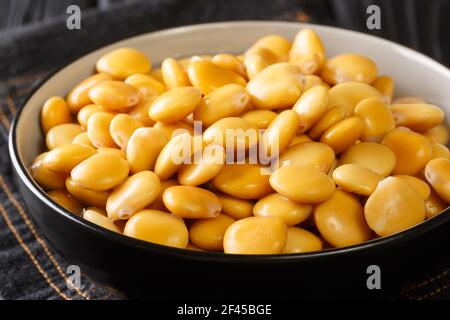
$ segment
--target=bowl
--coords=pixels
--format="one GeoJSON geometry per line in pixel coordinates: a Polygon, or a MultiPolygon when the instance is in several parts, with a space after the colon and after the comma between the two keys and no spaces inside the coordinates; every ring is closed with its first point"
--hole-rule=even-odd
{"type": "Polygon", "coordinates": [[[47,98],[56,95],[64,96],[69,89],[91,74],[97,58],[117,47],[132,47],[145,51],[156,65],[168,56],[181,57],[202,53],[206,54],[224,52],[241,53],[261,36],[276,33],[292,39],[301,28],[313,28],[323,39],[328,57],[351,51],[369,56],[378,64],[380,74],[388,74],[394,77],[396,84],[396,95],[411,95],[420,96],[444,108],[448,121],[450,113],[450,71],[445,67],[423,55],[400,45],[369,35],[331,27],[287,22],[247,21],[196,25],[149,33],[121,41],[88,54],[56,72],[35,89],[17,113],[10,132],[9,150],[15,176],[24,202],[33,220],[52,246],[71,264],[78,265],[82,273],[95,281],[121,291],[130,297],[143,298],[270,298],[293,298],[392,297],[399,288],[418,274],[447,258],[450,247],[450,209],[414,227],[391,236],[372,240],[362,244],[339,249],[328,249],[320,252],[288,255],[230,255],[183,250],[145,242],[111,232],[72,214],[51,200],[31,176],[27,169],[37,154],[42,151],[44,138],[39,125],[40,110],[47,98]],[[374,276],[380,281],[381,290],[369,285],[374,276]],[[378,271],[373,276],[373,265],[378,271]]]}

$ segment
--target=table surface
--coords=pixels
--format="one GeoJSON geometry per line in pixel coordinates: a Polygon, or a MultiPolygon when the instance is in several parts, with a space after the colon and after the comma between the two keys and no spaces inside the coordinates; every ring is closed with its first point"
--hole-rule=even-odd
{"type": "MultiPolygon", "coordinates": [[[[82,13],[82,29],[78,31],[68,31],[65,27],[65,19],[62,17],[9,32],[0,32],[0,61],[9,61],[0,65],[0,279],[0,299],[127,299],[122,294],[97,285],[83,276],[80,289],[72,290],[66,284],[68,277],[66,269],[69,264],[53,250],[33,224],[21,201],[12,176],[7,147],[7,135],[14,115],[32,89],[52,70],[94,49],[123,38],[137,34],[175,26],[202,22],[245,19],[265,19],[310,22],[327,22],[323,16],[316,17],[304,8],[311,9],[310,1],[291,1],[287,0],[250,2],[228,0],[226,4],[222,1],[199,1],[185,2],[165,0],[144,3],[136,2],[115,5],[106,10],[92,10],[82,13]]],[[[450,299],[450,259],[442,265],[430,267],[428,272],[405,287],[397,294],[397,299],[450,299]]],[[[450,55],[433,55],[447,64],[450,55]]],[[[329,5],[335,1],[327,1],[329,5]]]]}

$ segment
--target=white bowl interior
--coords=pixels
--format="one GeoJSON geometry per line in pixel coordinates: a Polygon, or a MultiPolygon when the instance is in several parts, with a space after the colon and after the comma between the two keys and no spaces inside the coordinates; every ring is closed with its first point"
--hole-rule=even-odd
{"type": "Polygon", "coordinates": [[[427,57],[410,49],[382,39],[351,31],[324,26],[285,22],[246,21],[248,22],[227,22],[184,27],[146,34],[121,41],[91,53],[72,63],[55,74],[36,91],[26,104],[17,123],[16,140],[20,159],[27,168],[42,149],[43,137],[39,123],[40,111],[46,99],[52,96],[65,96],[70,89],[92,73],[97,59],[108,51],[120,47],[132,47],[142,50],[151,58],[156,67],[165,57],[180,57],[204,53],[217,53],[222,52],[241,53],[260,37],[269,34],[280,34],[292,39],[299,30],[306,27],[313,28],[321,37],[325,45],[328,57],[343,53],[353,52],[368,56],[376,62],[380,73],[392,76],[396,82],[395,91],[396,96],[410,95],[419,96],[443,108],[447,115],[447,124],[449,123],[450,107],[450,70],[427,57]]]}

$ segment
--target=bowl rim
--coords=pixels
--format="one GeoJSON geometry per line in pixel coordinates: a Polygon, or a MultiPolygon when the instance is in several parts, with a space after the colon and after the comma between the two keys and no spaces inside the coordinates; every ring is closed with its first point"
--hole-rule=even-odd
{"type": "Polygon", "coordinates": [[[415,58],[423,60],[439,72],[450,74],[450,70],[442,64],[419,52],[391,41],[368,34],[351,30],[329,26],[306,23],[280,21],[246,20],[244,21],[236,21],[205,23],[172,28],[141,34],[121,40],[93,50],[81,56],[67,64],[51,72],[35,86],[19,107],[12,122],[8,140],[8,147],[12,165],[17,178],[26,186],[31,193],[51,209],[74,223],[78,224],[101,237],[137,249],[173,256],[181,257],[199,261],[212,260],[225,263],[279,263],[294,262],[305,259],[317,259],[330,256],[344,255],[407,240],[428,232],[450,220],[450,206],[439,214],[403,231],[387,236],[374,239],[359,244],[338,248],[327,248],[320,251],[289,254],[252,255],[240,254],[230,254],[184,249],[166,246],[133,238],[108,230],[75,215],[52,200],[31,176],[21,159],[16,141],[17,125],[23,110],[35,93],[51,78],[62,70],[94,52],[107,49],[108,47],[117,46],[123,42],[151,35],[158,35],[162,36],[166,34],[183,33],[211,27],[227,28],[231,25],[296,25],[299,29],[304,28],[322,29],[327,31],[347,33],[374,39],[407,52],[415,58]]]}

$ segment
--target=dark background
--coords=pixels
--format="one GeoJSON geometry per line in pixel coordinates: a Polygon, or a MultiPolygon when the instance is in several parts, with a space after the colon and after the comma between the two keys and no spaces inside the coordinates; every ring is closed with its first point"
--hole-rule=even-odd
{"type": "Polygon", "coordinates": [[[424,53],[445,64],[450,67],[450,0],[0,0],[0,77],[7,77],[36,70],[46,70],[53,65],[56,67],[101,46],[129,36],[158,29],[194,23],[229,20],[262,19],[299,21],[338,26],[377,35],[408,46],[424,53]],[[78,4],[82,10],[82,30],[70,31],[65,28],[66,9],[69,4],[78,4]],[[372,4],[378,4],[381,9],[382,30],[367,30],[366,25],[366,8],[372,4]],[[47,40],[53,40],[57,47],[44,46],[47,40]],[[34,41],[29,41],[34,33],[34,41]]]}

